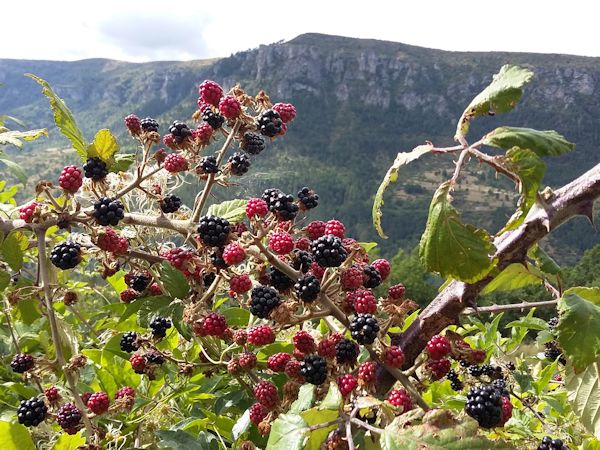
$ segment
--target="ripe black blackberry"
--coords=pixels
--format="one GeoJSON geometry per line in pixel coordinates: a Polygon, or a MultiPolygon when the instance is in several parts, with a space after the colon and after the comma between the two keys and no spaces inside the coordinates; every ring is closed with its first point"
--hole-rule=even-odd
{"type": "Polygon", "coordinates": [[[315,260],[321,267],[339,267],[347,257],[347,252],[343,246],[341,239],[333,235],[326,235],[319,238],[311,243],[311,250],[315,260]]]}
{"type": "Polygon", "coordinates": [[[284,273],[279,270],[273,266],[269,266],[267,273],[269,280],[269,284],[276,289],[281,292],[285,291],[293,287],[295,283],[294,280],[289,277],[284,273]]]}
{"type": "Polygon", "coordinates": [[[139,349],[139,345],[137,344],[137,340],[138,336],[136,332],[131,331],[123,334],[120,341],[120,349],[125,352],[130,353],[139,349]]]}
{"type": "Polygon", "coordinates": [[[229,266],[228,265],[224,259],[223,256],[223,251],[222,249],[218,249],[213,252],[210,255],[211,262],[215,268],[220,269],[225,269],[229,266]]]}
{"type": "Polygon", "coordinates": [[[353,318],[350,324],[350,329],[352,337],[359,343],[365,345],[373,343],[380,329],[378,322],[372,314],[360,313],[353,318]]]}
{"type": "Polygon", "coordinates": [[[153,337],[158,338],[165,338],[167,329],[171,328],[172,324],[171,320],[163,317],[157,316],[150,322],[149,326],[152,330],[153,337]]]}
{"type": "Polygon", "coordinates": [[[36,397],[33,397],[28,400],[21,400],[17,413],[18,422],[26,427],[37,426],[45,419],[47,412],[47,408],[43,400],[36,397]]]}
{"type": "Polygon", "coordinates": [[[366,265],[363,270],[364,278],[363,286],[369,289],[373,289],[380,285],[382,281],[382,278],[380,272],[376,268],[371,265],[366,265]]]}
{"type": "Polygon", "coordinates": [[[315,192],[311,190],[307,187],[303,187],[297,194],[303,208],[307,210],[314,208],[318,206],[319,196],[315,192]]]}
{"type": "Polygon", "coordinates": [[[58,411],[56,416],[57,422],[64,430],[73,429],[77,427],[80,424],[82,417],[81,413],[75,405],[71,403],[67,403],[61,407],[58,411]]]}
{"type": "Polygon", "coordinates": [[[208,288],[212,284],[216,277],[216,273],[212,272],[210,272],[203,276],[203,281],[204,287],[208,288]]]}
{"type": "Polygon", "coordinates": [[[306,302],[312,302],[317,299],[321,286],[319,280],[313,275],[304,275],[295,285],[295,290],[299,298],[306,302]]]}
{"type": "Polygon", "coordinates": [[[510,393],[507,388],[506,383],[504,379],[497,379],[493,381],[491,385],[499,391],[501,395],[505,396],[509,396],[511,394],[510,393]]]}
{"type": "Polygon", "coordinates": [[[252,155],[256,155],[262,152],[265,148],[265,143],[264,138],[258,134],[249,131],[244,133],[240,146],[243,150],[252,155]]]}
{"type": "Polygon", "coordinates": [[[182,143],[185,138],[190,137],[192,133],[188,126],[184,123],[179,121],[174,121],[169,128],[169,132],[173,136],[175,140],[178,144],[182,143]]]}
{"type": "Polygon", "coordinates": [[[314,260],[313,256],[307,251],[295,249],[294,252],[294,256],[292,261],[292,265],[296,270],[300,270],[304,273],[308,272],[312,263],[314,260]]]}
{"type": "Polygon", "coordinates": [[[208,107],[203,110],[202,116],[202,120],[207,123],[215,130],[221,128],[225,120],[223,116],[215,112],[209,107],[208,107]]]}
{"type": "Polygon", "coordinates": [[[261,114],[257,120],[257,127],[260,133],[265,136],[270,137],[274,137],[280,134],[282,130],[283,123],[280,116],[275,110],[269,109],[261,114]]]}
{"type": "Polygon", "coordinates": [[[219,167],[215,156],[206,156],[201,159],[197,169],[202,173],[207,174],[215,174],[219,172],[219,167]]]}
{"type": "Polygon", "coordinates": [[[328,373],[327,363],[325,359],[317,355],[306,355],[301,363],[300,370],[300,375],[304,378],[306,382],[316,385],[320,385],[324,383],[327,378],[327,371],[328,373]]]}
{"type": "Polygon", "coordinates": [[[17,353],[13,358],[10,364],[12,371],[16,373],[23,373],[33,368],[35,364],[34,358],[30,355],[26,353],[17,353]]]}
{"type": "Polygon", "coordinates": [[[251,164],[250,159],[246,154],[240,152],[236,152],[228,158],[228,162],[231,168],[231,173],[236,176],[241,176],[248,172],[251,164]]]}
{"type": "Polygon", "coordinates": [[[269,313],[276,307],[280,305],[281,301],[277,291],[270,287],[264,286],[258,286],[253,289],[251,295],[250,308],[250,312],[255,316],[263,319],[268,317],[269,313]]]}
{"type": "Polygon", "coordinates": [[[566,365],[566,360],[561,350],[558,345],[558,341],[551,341],[546,343],[545,344],[545,349],[544,356],[548,359],[552,361],[558,360],[562,365],[566,365]]]}
{"type": "Polygon", "coordinates": [[[454,369],[450,369],[446,376],[449,381],[450,381],[451,387],[454,391],[460,391],[463,389],[464,385],[460,379],[458,374],[457,373],[454,369]]]}
{"type": "Polygon", "coordinates": [[[80,246],[76,243],[67,241],[55,246],[50,253],[50,260],[53,265],[63,270],[74,268],[80,263],[82,259],[80,246]]]}
{"type": "Polygon", "coordinates": [[[536,450],[568,450],[568,447],[564,444],[562,440],[558,439],[553,439],[549,436],[545,436],[539,445],[536,450]]]}
{"type": "Polygon", "coordinates": [[[156,351],[149,351],[146,355],[146,359],[148,363],[152,364],[161,365],[165,362],[165,358],[164,357],[160,352],[156,351]]]}
{"type": "Polygon", "coordinates": [[[279,197],[275,203],[272,210],[277,216],[279,220],[288,221],[293,220],[297,216],[299,209],[298,205],[294,203],[294,199],[292,195],[284,195],[279,197]]]}
{"type": "Polygon", "coordinates": [[[94,203],[94,210],[93,215],[99,225],[106,226],[110,225],[115,226],[119,223],[120,220],[124,218],[124,205],[118,200],[107,197],[103,197],[94,203]]]}
{"type": "Polygon", "coordinates": [[[182,202],[180,198],[172,194],[171,194],[164,197],[160,202],[160,208],[163,213],[172,213],[178,211],[181,206],[182,206],[182,202]]]}
{"type": "Polygon", "coordinates": [[[143,292],[149,285],[152,280],[151,275],[147,272],[140,272],[132,276],[129,282],[129,286],[137,292],[143,292]]]}
{"type": "Polygon", "coordinates": [[[480,385],[470,389],[467,395],[467,401],[465,409],[468,415],[475,419],[481,427],[490,428],[497,426],[500,422],[502,417],[502,404],[501,393],[495,386],[489,385],[480,385]]]}
{"type": "Polygon", "coordinates": [[[97,157],[89,157],[83,167],[85,177],[90,178],[95,181],[98,181],[105,178],[107,176],[108,172],[106,163],[97,157]]]}
{"type": "Polygon", "coordinates": [[[493,379],[502,378],[503,374],[502,373],[502,369],[500,366],[496,366],[489,364],[484,364],[479,366],[475,365],[468,367],[468,373],[475,377],[479,377],[485,375],[493,379]]]}
{"type": "Polygon", "coordinates": [[[148,117],[146,118],[141,120],[141,127],[144,131],[149,132],[158,132],[159,126],[158,122],[152,118],[148,117]]]}
{"type": "Polygon", "coordinates": [[[285,195],[281,190],[274,188],[269,188],[264,191],[261,197],[267,204],[269,210],[273,211],[274,206],[277,201],[279,197],[285,195]]]}
{"type": "Polygon", "coordinates": [[[231,229],[229,222],[225,219],[211,215],[202,216],[197,230],[202,241],[207,245],[213,247],[222,247],[226,242],[229,236],[231,229]]]}
{"type": "Polygon", "coordinates": [[[346,364],[353,365],[356,363],[359,352],[359,347],[354,341],[347,339],[342,339],[337,342],[335,346],[336,354],[336,362],[339,364],[346,364]]]}
{"type": "Polygon", "coordinates": [[[548,320],[548,324],[549,328],[553,329],[557,327],[559,324],[559,319],[558,317],[554,317],[548,320]]]}

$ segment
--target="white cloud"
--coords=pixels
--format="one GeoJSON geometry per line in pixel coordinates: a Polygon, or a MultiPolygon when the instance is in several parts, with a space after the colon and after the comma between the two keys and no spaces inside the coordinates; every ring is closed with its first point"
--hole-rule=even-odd
{"type": "Polygon", "coordinates": [[[310,0],[274,3],[245,0],[231,0],[227,2],[201,1],[187,3],[159,0],[107,0],[88,2],[30,0],[3,4],[3,25],[1,31],[0,57],[8,58],[69,60],[96,57],[103,57],[133,61],[192,59],[221,56],[283,39],[290,39],[305,32],[317,32],[354,37],[390,40],[415,45],[449,50],[545,52],[600,56],[600,31],[595,22],[599,8],[589,1],[572,0],[566,5],[564,1],[510,0],[493,3],[479,0],[396,2],[378,0],[367,2],[310,0]]]}

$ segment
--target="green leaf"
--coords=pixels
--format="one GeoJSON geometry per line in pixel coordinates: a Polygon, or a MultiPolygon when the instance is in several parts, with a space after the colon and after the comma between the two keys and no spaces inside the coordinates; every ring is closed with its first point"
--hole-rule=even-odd
{"type": "Polygon", "coordinates": [[[281,414],[272,424],[266,450],[303,450],[305,442],[308,436],[308,426],[304,419],[298,415],[292,414],[281,414]]]}
{"type": "Polygon", "coordinates": [[[527,213],[536,202],[539,189],[543,179],[546,169],[545,164],[532,150],[513,147],[506,154],[505,162],[508,169],[519,177],[518,189],[521,195],[518,206],[518,210],[511,218],[509,222],[503,230],[514,229],[522,223],[527,213]]]}
{"type": "Polygon", "coordinates": [[[16,232],[11,232],[4,239],[0,248],[0,252],[3,256],[4,260],[14,271],[18,271],[22,268],[23,264],[23,258],[24,254],[19,243],[19,239],[22,233],[16,232]]]}
{"type": "Polygon", "coordinates": [[[451,204],[451,198],[449,191],[451,186],[450,182],[445,182],[436,190],[431,203],[426,228],[421,238],[419,255],[423,264],[430,272],[438,272],[442,278],[451,278],[470,283],[478,281],[487,275],[493,267],[495,263],[491,256],[495,250],[490,237],[485,230],[477,229],[471,225],[462,223],[458,212],[451,204]]]}
{"type": "Polygon", "coordinates": [[[241,199],[235,199],[227,201],[218,204],[214,204],[209,207],[207,214],[223,218],[234,224],[241,222],[245,217],[247,200],[241,199]]]}
{"type": "Polygon", "coordinates": [[[114,157],[114,161],[109,167],[109,171],[114,173],[123,172],[127,171],[131,165],[135,162],[136,157],[135,154],[116,154],[114,157]]]}
{"type": "Polygon", "coordinates": [[[499,127],[485,136],[483,141],[485,145],[506,149],[507,150],[513,147],[527,148],[534,152],[538,157],[551,156],[558,156],[570,152],[575,148],[575,144],[568,141],[561,135],[552,130],[548,130],[542,131],[528,128],[508,127],[499,127]]]}
{"type": "Polygon", "coordinates": [[[487,294],[496,291],[508,291],[522,288],[529,285],[540,284],[544,281],[540,277],[529,271],[525,265],[521,263],[512,263],[503,270],[486,286],[482,292],[482,294],[487,294]]]}
{"type": "Polygon", "coordinates": [[[580,420],[584,427],[598,439],[600,439],[600,389],[598,389],[600,382],[600,362],[597,361],[590,365],[581,373],[576,373],[569,366],[565,386],[568,393],[568,400],[573,410],[580,420]]]}
{"type": "Polygon", "coordinates": [[[384,202],[384,194],[389,185],[397,182],[399,169],[403,166],[419,158],[425,154],[430,152],[434,147],[430,144],[415,147],[411,152],[398,153],[392,165],[388,170],[376,193],[372,210],[372,220],[378,234],[381,238],[388,239],[383,230],[381,225],[382,209],[384,202]]]}
{"type": "Polygon", "coordinates": [[[523,317],[518,320],[509,322],[505,327],[512,328],[516,327],[529,329],[533,330],[537,330],[539,331],[548,329],[548,325],[547,322],[539,318],[528,315],[528,316],[523,317]]]}
{"type": "Polygon", "coordinates": [[[548,386],[553,377],[557,370],[557,361],[553,361],[552,363],[543,368],[537,376],[537,380],[533,383],[537,395],[542,395],[548,386]]]}
{"type": "Polygon", "coordinates": [[[0,145],[11,144],[19,148],[22,148],[23,144],[20,140],[29,141],[35,140],[43,136],[49,135],[47,129],[34,129],[36,130],[21,131],[15,130],[0,132],[0,145]]]}
{"type": "Polygon", "coordinates": [[[92,143],[87,148],[87,153],[88,157],[97,157],[106,163],[109,167],[113,165],[114,161],[114,156],[118,151],[120,147],[116,139],[108,129],[101,129],[96,134],[92,143]]]}
{"type": "Polygon", "coordinates": [[[289,413],[297,414],[310,408],[314,402],[315,396],[315,385],[308,383],[301,386],[298,394],[298,398],[292,404],[289,410],[289,413]]]}
{"type": "Polygon", "coordinates": [[[24,170],[21,166],[5,156],[0,154],[0,159],[9,169],[12,173],[19,181],[25,185],[27,181],[27,175],[24,170]]]}
{"type": "Polygon", "coordinates": [[[12,423],[0,421],[0,449],[5,450],[35,450],[36,448],[26,427],[23,425],[16,423],[12,423]]]}
{"type": "Polygon", "coordinates": [[[226,319],[228,326],[244,327],[248,325],[250,314],[248,310],[243,308],[237,307],[231,307],[220,311],[226,319]]]}
{"type": "MultiPolygon", "coordinates": [[[[317,425],[326,423],[338,418],[339,414],[338,410],[321,410],[318,408],[312,408],[312,409],[305,411],[300,414],[307,424],[309,426],[317,425]]],[[[320,428],[310,432],[308,441],[304,445],[303,450],[320,450],[323,443],[330,432],[337,428],[336,423],[328,427],[320,428]]]]}
{"type": "Polygon", "coordinates": [[[4,291],[9,285],[11,280],[11,277],[9,273],[3,270],[0,270],[0,292],[4,291]]]}
{"type": "Polygon", "coordinates": [[[326,396],[323,400],[319,406],[319,409],[339,410],[343,403],[343,398],[341,393],[337,385],[337,383],[331,382],[326,396]]]}
{"type": "Polygon", "coordinates": [[[108,282],[113,288],[118,295],[123,291],[127,289],[127,285],[124,279],[125,271],[121,270],[110,276],[106,278],[108,282]]]}
{"type": "Polygon", "coordinates": [[[250,425],[250,411],[248,408],[241,417],[237,420],[232,429],[232,439],[236,440],[247,430],[250,425]]]}
{"type": "Polygon", "coordinates": [[[160,440],[159,445],[160,448],[167,448],[175,450],[182,449],[189,449],[200,448],[199,443],[193,435],[182,430],[158,430],[156,433],[160,440]]]}
{"type": "Polygon", "coordinates": [[[537,267],[543,272],[547,274],[557,275],[561,273],[562,269],[554,259],[549,255],[537,244],[533,245],[527,253],[527,256],[534,261],[537,267]]]}
{"type": "Polygon", "coordinates": [[[163,262],[160,269],[161,275],[161,280],[168,293],[173,297],[183,299],[187,298],[190,287],[188,282],[184,275],[180,271],[176,269],[167,262],[163,262]]]}
{"type": "Polygon", "coordinates": [[[32,74],[25,74],[34,80],[42,86],[42,92],[48,99],[54,114],[54,122],[63,135],[71,142],[73,147],[84,162],[87,158],[85,139],[82,132],[77,125],[75,120],[71,112],[63,100],[56,95],[50,86],[48,82],[32,74]]]}
{"type": "Polygon", "coordinates": [[[560,319],[557,329],[558,333],[558,339],[560,346],[573,365],[575,372],[580,372],[600,356],[600,288],[583,288],[579,287],[566,290],[558,304],[560,319]]]}
{"type": "Polygon", "coordinates": [[[52,448],[52,450],[76,450],[85,444],[86,441],[84,437],[81,436],[81,433],[77,433],[73,435],[70,435],[65,433],[61,433],[59,438],[56,442],[52,448]]]}
{"type": "Polygon", "coordinates": [[[531,81],[533,74],[530,70],[516,66],[510,65],[504,65],[497,74],[494,75],[491,83],[479,94],[470,103],[462,114],[457,126],[456,134],[456,138],[467,135],[471,120],[484,115],[507,112],[513,109],[520,99],[522,95],[522,87],[527,83],[531,81]]]}
{"type": "Polygon", "coordinates": [[[364,250],[364,251],[368,253],[372,250],[377,247],[378,244],[375,242],[359,242],[359,244],[364,250]]]}

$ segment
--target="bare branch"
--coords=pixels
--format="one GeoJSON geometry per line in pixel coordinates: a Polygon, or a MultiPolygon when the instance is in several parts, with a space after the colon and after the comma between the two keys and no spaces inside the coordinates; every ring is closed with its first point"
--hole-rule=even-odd
{"type": "Polygon", "coordinates": [[[555,300],[535,302],[525,302],[513,304],[493,305],[485,307],[475,308],[467,308],[462,311],[460,315],[496,314],[496,313],[513,310],[526,310],[534,308],[552,306],[556,306],[559,300],[555,299],[555,300]]]}

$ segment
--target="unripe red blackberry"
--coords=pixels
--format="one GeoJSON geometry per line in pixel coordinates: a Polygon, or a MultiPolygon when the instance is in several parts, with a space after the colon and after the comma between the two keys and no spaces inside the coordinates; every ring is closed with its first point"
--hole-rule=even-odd
{"type": "Polygon", "coordinates": [[[58,410],[56,418],[59,425],[64,431],[69,430],[76,429],[80,423],[82,418],[81,412],[77,408],[73,403],[67,403],[58,410]]]}
{"type": "Polygon", "coordinates": [[[252,290],[250,306],[250,312],[255,316],[261,318],[267,318],[271,311],[276,307],[280,305],[281,301],[277,292],[272,288],[265,286],[257,286],[252,290]]]}
{"type": "Polygon", "coordinates": [[[228,238],[231,230],[230,223],[225,219],[211,215],[202,216],[197,230],[200,238],[205,245],[212,247],[220,247],[224,245],[228,238]]]}
{"type": "Polygon", "coordinates": [[[99,233],[96,241],[96,245],[102,250],[113,253],[116,255],[120,255],[126,253],[128,249],[128,242],[126,238],[118,235],[112,227],[107,227],[99,233]]]}
{"type": "Polygon", "coordinates": [[[196,129],[192,131],[192,138],[197,141],[201,145],[208,145],[213,134],[213,129],[207,122],[203,122],[198,124],[196,129]]]}
{"type": "Polygon", "coordinates": [[[96,415],[100,415],[108,411],[109,405],[110,403],[108,395],[104,392],[96,392],[91,395],[87,403],[88,408],[96,415]]]}
{"type": "Polygon", "coordinates": [[[282,130],[283,121],[281,119],[280,114],[271,109],[262,113],[257,120],[257,127],[260,133],[265,136],[270,137],[274,137],[280,134],[282,130]]]}
{"type": "Polygon", "coordinates": [[[243,275],[234,276],[229,280],[230,286],[230,290],[238,294],[242,294],[248,291],[252,288],[252,282],[250,278],[247,274],[241,274],[243,275]]]}
{"type": "Polygon", "coordinates": [[[251,219],[256,216],[259,217],[264,217],[268,212],[268,208],[267,204],[263,199],[257,198],[250,198],[246,206],[246,213],[247,217],[251,219]]]}
{"type": "Polygon", "coordinates": [[[254,395],[258,402],[265,406],[268,410],[272,410],[276,406],[279,401],[278,393],[277,388],[274,384],[268,381],[263,380],[258,383],[254,388],[254,395]]]}
{"type": "Polygon", "coordinates": [[[227,265],[233,265],[240,264],[246,258],[246,254],[244,249],[237,243],[231,243],[224,247],[222,256],[224,260],[227,265]]]}
{"type": "Polygon", "coordinates": [[[177,153],[172,154],[168,154],[163,162],[163,166],[168,172],[172,173],[176,173],[188,170],[188,163],[186,159],[182,155],[177,153]]]}
{"type": "Polygon", "coordinates": [[[332,235],[336,236],[341,239],[345,239],[345,227],[343,223],[337,220],[333,219],[326,222],[325,226],[324,235],[332,235]]]}
{"type": "Polygon", "coordinates": [[[404,298],[405,293],[406,289],[404,285],[400,283],[390,287],[388,290],[388,297],[395,300],[399,300],[403,298],[404,298]]]}
{"type": "Polygon", "coordinates": [[[310,242],[311,242],[308,238],[304,237],[301,237],[296,240],[294,244],[295,248],[304,251],[308,251],[310,248],[310,242]]]}
{"type": "Polygon", "coordinates": [[[439,380],[446,376],[451,368],[451,364],[449,360],[445,358],[437,360],[432,360],[427,363],[427,368],[431,373],[432,378],[434,381],[439,380]]]}
{"type": "Polygon", "coordinates": [[[267,415],[269,411],[260,403],[255,403],[250,407],[249,412],[250,420],[253,424],[258,426],[258,424],[262,422],[267,415]]]}
{"type": "Polygon", "coordinates": [[[322,357],[327,359],[331,359],[335,358],[336,354],[336,341],[330,338],[325,338],[320,341],[317,346],[317,353],[322,357]]]}
{"type": "Polygon", "coordinates": [[[299,298],[305,302],[314,302],[317,298],[320,292],[321,286],[319,280],[313,275],[307,274],[302,276],[295,285],[295,291],[299,298]]]}
{"type": "Polygon", "coordinates": [[[346,290],[355,290],[361,287],[363,283],[363,273],[362,269],[357,266],[353,266],[349,268],[342,271],[340,279],[342,287],[346,290]]]}
{"type": "Polygon", "coordinates": [[[307,382],[316,385],[320,385],[324,383],[327,378],[328,370],[327,363],[324,359],[317,355],[306,355],[301,363],[300,374],[307,382]]]}
{"type": "Polygon", "coordinates": [[[319,195],[314,192],[307,187],[303,187],[298,193],[297,195],[300,202],[300,206],[302,210],[309,210],[314,208],[318,206],[319,199],[319,195]]]}
{"type": "Polygon", "coordinates": [[[120,400],[119,403],[126,408],[129,409],[133,408],[135,401],[135,390],[131,387],[125,386],[116,391],[114,398],[116,402],[120,400]]]}
{"type": "Polygon", "coordinates": [[[110,225],[115,226],[124,218],[124,207],[120,200],[107,197],[103,197],[94,203],[94,209],[93,216],[98,224],[104,226],[110,225]]]}
{"type": "Polygon", "coordinates": [[[66,241],[55,246],[52,250],[49,258],[53,265],[63,270],[71,269],[77,266],[82,261],[81,248],[79,244],[70,241],[66,241]]]}
{"type": "Polygon", "coordinates": [[[238,345],[244,345],[247,341],[247,334],[246,330],[242,329],[237,329],[239,330],[236,330],[233,336],[233,341],[238,345]]]}
{"type": "Polygon", "coordinates": [[[502,401],[502,414],[500,422],[498,426],[504,426],[512,416],[513,407],[511,403],[510,399],[508,396],[502,395],[501,399],[502,401]]]}
{"type": "Polygon", "coordinates": [[[219,105],[219,102],[223,94],[223,90],[219,84],[211,80],[204,80],[199,86],[199,93],[201,101],[208,104],[215,106],[215,107],[219,105]]]}
{"type": "Polygon", "coordinates": [[[205,335],[210,336],[215,336],[220,337],[224,334],[227,327],[227,323],[225,317],[221,314],[215,312],[211,312],[204,318],[203,323],[203,327],[205,335]]]}
{"type": "Polygon", "coordinates": [[[356,387],[358,384],[357,379],[351,374],[344,374],[337,377],[337,384],[341,393],[345,397],[349,395],[356,387]]]}
{"type": "Polygon", "coordinates": [[[139,354],[135,353],[137,354],[132,355],[130,359],[130,361],[132,368],[136,373],[140,374],[144,373],[144,371],[146,367],[146,363],[147,363],[146,359],[143,355],[139,354]]]}
{"type": "Polygon", "coordinates": [[[352,296],[353,303],[352,304],[354,309],[357,313],[361,313],[374,314],[377,312],[377,301],[374,295],[370,290],[366,290],[362,289],[354,292],[352,296]]]}
{"type": "Polygon", "coordinates": [[[241,111],[241,105],[239,101],[233,95],[228,95],[220,99],[218,106],[220,112],[226,119],[231,120],[236,119],[240,115],[241,111]]]}
{"type": "Polygon", "coordinates": [[[297,379],[301,376],[300,372],[302,367],[302,363],[299,360],[295,359],[290,359],[286,365],[285,368],[285,372],[287,376],[293,379],[297,379]]]}
{"type": "Polygon", "coordinates": [[[132,135],[137,136],[141,131],[141,122],[139,118],[139,117],[134,114],[130,114],[124,118],[124,122],[126,127],[132,135]]]}
{"type": "Polygon", "coordinates": [[[336,362],[341,365],[343,364],[354,365],[356,362],[359,352],[359,346],[354,342],[350,340],[346,339],[341,339],[336,345],[336,362]]]}
{"type": "Polygon", "coordinates": [[[395,368],[401,368],[405,360],[405,356],[401,348],[396,346],[390,346],[385,349],[383,357],[384,363],[388,366],[395,368]]]}
{"type": "Polygon", "coordinates": [[[239,374],[242,369],[240,365],[239,360],[236,358],[231,358],[227,364],[227,371],[229,374],[234,375],[239,374]]]}
{"type": "Polygon", "coordinates": [[[313,353],[316,349],[316,345],[313,337],[307,331],[301,330],[294,334],[293,339],[293,344],[296,349],[305,354],[313,353]]]}
{"type": "Polygon", "coordinates": [[[230,168],[232,174],[236,176],[241,176],[248,172],[251,165],[251,162],[249,158],[246,154],[240,152],[236,152],[228,158],[228,164],[230,168]]]}
{"type": "Polygon", "coordinates": [[[13,358],[10,364],[12,371],[16,373],[23,373],[33,368],[35,364],[34,357],[26,353],[17,353],[13,358]]]}
{"type": "Polygon", "coordinates": [[[267,325],[259,325],[254,327],[253,327],[248,330],[248,337],[247,341],[251,344],[257,346],[261,346],[269,344],[275,342],[275,335],[271,327],[267,325]]]}
{"type": "Polygon", "coordinates": [[[98,157],[89,157],[83,167],[85,177],[90,178],[95,181],[99,181],[103,179],[107,176],[108,172],[106,163],[98,157]]]}
{"type": "Polygon", "coordinates": [[[136,299],[137,298],[139,294],[133,289],[130,288],[126,289],[120,293],[120,300],[125,303],[129,303],[136,299]]]}
{"type": "Polygon", "coordinates": [[[83,392],[80,397],[84,405],[87,405],[87,403],[93,393],[94,392],[83,392]]]}
{"type": "Polygon", "coordinates": [[[358,380],[364,385],[368,385],[374,383],[376,380],[377,363],[372,361],[368,361],[363,363],[359,366],[358,373],[358,380]]]}
{"type": "Polygon", "coordinates": [[[380,275],[382,280],[385,281],[388,277],[391,271],[391,267],[389,262],[385,259],[378,259],[371,263],[371,265],[378,271],[380,275]]]}
{"type": "Polygon", "coordinates": [[[296,113],[296,108],[292,104],[286,103],[277,103],[273,105],[272,109],[278,113],[283,123],[289,123],[295,119],[296,113]]]}
{"type": "Polygon", "coordinates": [[[193,260],[195,256],[193,252],[187,248],[181,247],[173,248],[161,253],[161,256],[165,257],[169,262],[172,266],[184,273],[188,277],[193,275],[196,273],[196,269],[194,266],[193,260]]]}
{"type": "Polygon", "coordinates": [[[310,266],[310,270],[309,273],[313,274],[317,279],[322,280],[323,276],[324,276],[325,268],[321,266],[315,261],[313,261],[310,266]]]}
{"type": "Polygon", "coordinates": [[[59,186],[66,191],[70,193],[74,193],[82,186],[83,182],[83,178],[82,171],[76,166],[72,165],[64,167],[59,177],[59,186]]]}
{"type": "Polygon", "coordinates": [[[400,389],[391,391],[388,396],[387,401],[394,406],[402,408],[401,414],[406,412],[412,409],[413,405],[412,401],[406,389],[402,388],[400,389]]]}
{"type": "Polygon", "coordinates": [[[241,354],[240,353],[238,360],[240,367],[244,369],[245,370],[250,370],[254,368],[257,364],[257,358],[255,353],[251,352],[245,352],[241,354]]]}
{"type": "Polygon", "coordinates": [[[325,222],[317,220],[318,221],[313,221],[308,224],[305,230],[310,240],[315,240],[319,238],[325,234],[325,229],[326,225],[325,222]]]}
{"type": "Polygon", "coordinates": [[[332,235],[325,235],[312,242],[311,246],[311,250],[317,263],[323,267],[339,267],[347,257],[347,253],[342,244],[340,238],[332,235]]]}
{"type": "Polygon", "coordinates": [[[47,412],[47,408],[43,400],[36,397],[33,397],[28,400],[21,400],[17,413],[18,422],[27,427],[37,426],[46,418],[47,412]]]}
{"type": "Polygon", "coordinates": [[[169,194],[162,198],[159,203],[160,208],[162,212],[166,214],[175,212],[179,210],[182,205],[181,199],[175,195],[169,194]]]}
{"type": "Polygon", "coordinates": [[[53,404],[57,403],[61,398],[61,396],[56,386],[53,386],[49,387],[44,390],[44,394],[48,403],[53,404]]]}
{"type": "Polygon", "coordinates": [[[265,148],[265,142],[263,138],[259,135],[252,132],[248,131],[244,133],[242,140],[240,144],[240,148],[248,153],[252,155],[257,155],[262,152],[265,148]]]}
{"type": "Polygon", "coordinates": [[[36,202],[32,202],[24,206],[19,209],[19,215],[20,219],[25,221],[27,223],[32,223],[34,215],[36,209],[39,205],[40,204],[36,202]]]}
{"type": "Polygon", "coordinates": [[[359,343],[365,345],[372,344],[375,340],[380,329],[378,322],[372,314],[362,314],[358,313],[352,320],[350,324],[350,329],[352,337],[359,343]]]}
{"type": "Polygon", "coordinates": [[[428,343],[426,348],[430,358],[434,360],[438,360],[444,358],[450,353],[451,349],[451,345],[448,339],[445,336],[437,335],[431,338],[428,343]]]}
{"type": "Polygon", "coordinates": [[[268,240],[269,246],[276,254],[280,255],[284,255],[290,253],[294,248],[294,241],[292,237],[289,233],[281,231],[277,231],[270,234],[268,240]]]}
{"type": "Polygon", "coordinates": [[[268,358],[267,363],[267,368],[275,372],[284,372],[287,364],[291,359],[291,355],[288,353],[281,352],[272,355],[268,358]]]}
{"type": "Polygon", "coordinates": [[[363,269],[363,276],[364,274],[363,282],[363,286],[367,288],[371,289],[375,288],[381,284],[382,278],[378,270],[374,266],[370,265],[366,265],[363,269]]]}
{"type": "Polygon", "coordinates": [[[177,141],[175,137],[171,133],[167,133],[162,137],[162,141],[164,145],[173,150],[178,150],[179,146],[177,141]]]}

